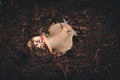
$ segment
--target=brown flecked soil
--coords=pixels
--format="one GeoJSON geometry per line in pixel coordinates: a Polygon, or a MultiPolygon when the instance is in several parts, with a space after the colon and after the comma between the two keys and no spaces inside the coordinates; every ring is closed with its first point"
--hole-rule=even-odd
{"type": "Polygon", "coordinates": [[[119,68],[120,62],[120,45],[119,47],[120,42],[119,35],[120,37],[119,28],[120,15],[119,0],[114,0],[0,0],[0,80],[120,80],[120,73],[119,68]],[[49,26],[53,23],[62,22],[64,17],[68,22],[79,34],[73,38],[73,46],[70,50],[66,52],[66,54],[60,57],[56,57],[50,54],[47,48],[44,50],[36,50],[30,51],[26,45],[29,39],[34,36],[39,35],[43,32],[48,33],[49,26]]]}

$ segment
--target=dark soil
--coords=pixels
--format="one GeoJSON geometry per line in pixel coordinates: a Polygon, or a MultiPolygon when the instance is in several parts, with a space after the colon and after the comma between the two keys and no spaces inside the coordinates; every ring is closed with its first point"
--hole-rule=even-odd
{"type": "Polygon", "coordinates": [[[0,80],[120,80],[120,72],[119,68],[120,62],[120,45],[119,47],[120,42],[119,35],[120,37],[119,29],[120,13],[119,0],[64,0],[0,0],[0,80]],[[67,20],[70,25],[78,32],[78,36],[74,36],[73,41],[74,45],[70,50],[66,52],[66,54],[60,57],[55,57],[49,53],[48,49],[42,50],[36,50],[30,51],[26,45],[29,39],[34,36],[39,35],[43,32],[48,33],[49,26],[53,23],[62,22],[63,18],[67,20]]]}

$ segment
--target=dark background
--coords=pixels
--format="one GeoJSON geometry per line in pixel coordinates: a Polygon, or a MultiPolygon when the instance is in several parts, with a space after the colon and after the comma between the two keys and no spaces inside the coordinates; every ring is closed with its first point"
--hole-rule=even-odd
{"type": "Polygon", "coordinates": [[[0,0],[0,80],[120,80],[120,72],[119,68],[120,62],[119,63],[120,53],[120,45],[119,47],[120,41],[119,37],[120,35],[119,31],[120,13],[119,0],[0,0]],[[66,54],[60,57],[55,58],[54,56],[49,54],[48,50],[35,50],[31,51],[27,48],[26,44],[29,39],[34,36],[39,35],[43,32],[47,33],[49,26],[53,23],[62,22],[63,18],[67,20],[69,24],[73,26],[74,29],[78,32],[78,36],[73,37],[73,41],[74,45],[70,50],[66,52],[66,54]]]}

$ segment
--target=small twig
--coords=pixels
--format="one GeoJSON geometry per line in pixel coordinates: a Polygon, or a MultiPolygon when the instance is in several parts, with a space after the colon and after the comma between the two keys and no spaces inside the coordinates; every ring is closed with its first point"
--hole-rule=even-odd
{"type": "Polygon", "coordinates": [[[99,63],[98,59],[99,61],[99,54],[98,56],[100,49],[97,49],[94,56],[93,55],[93,60],[94,60],[96,64],[95,71],[97,68],[99,63]]]}
{"type": "Polygon", "coordinates": [[[64,71],[64,70],[61,64],[59,62],[58,65],[62,71],[64,75],[66,80],[68,80],[66,72],[67,70],[64,71]]]}

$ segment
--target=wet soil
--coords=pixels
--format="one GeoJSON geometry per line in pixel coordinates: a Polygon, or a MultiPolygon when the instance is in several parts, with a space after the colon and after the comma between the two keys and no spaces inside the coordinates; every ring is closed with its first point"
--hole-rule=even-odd
{"type": "Polygon", "coordinates": [[[120,63],[120,45],[119,47],[120,42],[119,35],[120,37],[119,29],[120,23],[119,25],[120,18],[119,1],[115,0],[33,0],[22,0],[24,1],[18,0],[0,0],[0,56],[0,80],[118,80],[120,79],[119,75],[120,75],[119,67],[120,63]],[[36,50],[30,51],[27,46],[27,42],[31,37],[42,34],[43,32],[48,33],[49,26],[53,23],[63,22],[63,18],[67,20],[70,25],[78,32],[78,36],[73,37],[73,46],[70,50],[66,52],[66,54],[60,57],[56,57],[50,54],[47,48],[43,50],[36,50]]]}

